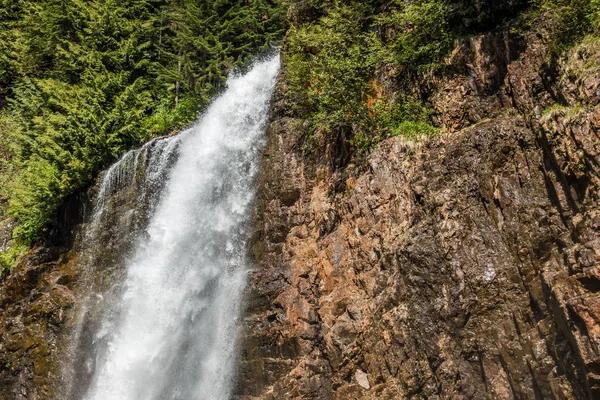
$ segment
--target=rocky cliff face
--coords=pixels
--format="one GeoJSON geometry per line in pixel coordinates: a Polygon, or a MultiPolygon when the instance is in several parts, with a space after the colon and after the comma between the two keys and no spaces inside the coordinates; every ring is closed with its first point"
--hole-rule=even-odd
{"type": "MultiPolygon", "coordinates": [[[[249,275],[248,305],[236,398],[243,399],[357,399],[422,398],[583,399],[600,397],[600,207],[600,42],[589,39],[574,48],[559,63],[550,63],[550,45],[556,28],[548,20],[523,39],[503,32],[484,35],[458,44],[448,62],[454,73],[428,77],[427,89],[437,125],[444,127],[444,134],[416,143],[397,137],[382,142],[363,163],[334,169],[325,157],[301,151],[302,122],[289,117],[285,100],[285,79],[283,74],[269,130],[269,145],[264,155],[254,243],[251,250],[258,267],[249,275]]],[[[37,248],[2,279],[0,287],[0,400],[52,398],[61,379],[59,361],[68,349],[60,339],[73,330],[75,310],[83,297],[77,249],[69,252],[73,239],[67,235],[89,203],[83,196],[66,207],[55,245],[37,248]]],[[[127,242],[107,228],[100,243],[104,266],[95,277],[97,287],[106,287],[118,268],[115,255],[127,252],[127,242]]],[[[122,192],[113,200],[119,216],[113,215],[112,226],[132,230],[144,222],[131,205],[129,191],[122,192]]],[[[79,346],[91,340],[83,326],[79,346]]],[[[82,364],[79,383],[90,380],[82,364]]]]}
{"type": "Polygon", "coordinates": [[[455,73],[431,78],[430,97],[437,122],[446,132],[431,140],[415,143],[395,137],[382,142],[363,164],[339,170],[299,149],[301,123],[287,115],[283,77],[269,130],[269,144],[264,157],[253,252],[257,266],[250,276],[249,302],[237,395],[238,399],[352,399],[425,398],[580,399],[600,397],[600,206],[600,42],[589,39],[577,46],[559,63],[550,63],[550,43],[556,30],[550,19],[525,37],[515,38],[507,33],[488,34],[458,44],[448,62],[455,73]]]}
{"type": "Polygon", "coordinates": [[[60,360],[63,353],[59,350],[60,344],[59,338],[77,302],[76,294],[71,290],[78,273],[75,253],[68,251],[76,239],[70,235],[74,226],[81,222],[84,207],[89,203],[85,194],[77,193],[69,198],[61,209],[53,231],[45,246],[37,245],[9,271],[4,271],[0,280],[0,400],[48,399],[52,398],[54,389],[61,378],[60,360]]]}

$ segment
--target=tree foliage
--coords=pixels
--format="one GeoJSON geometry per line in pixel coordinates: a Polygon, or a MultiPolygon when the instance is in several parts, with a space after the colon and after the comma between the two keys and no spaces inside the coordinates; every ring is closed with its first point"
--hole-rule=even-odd
{"type": "Polygon", "coordinates": [[[399,128],[402,121],[407,121],[430,132],[434,128],[429,125],[428,110],[417,96],[398,90],[388,90],[389,82],[408,77],[420,69],[429,68],[448,52],[453,40],[448,24],[449,8],[447,2],[436,0],[401,1],[337,1],[325,6],[315,2],[302,2],[292,9],[316,17],[315,21],[296,17],[292,22],[284,52],[284,59],[287,67],[288,97],[296,115],[309,121],[310,137],[319,142],[324,137],[343,137],[354,150],[366,151],[383,138],[405,131],[399,128]]]}
{"type": "Polygon", "coordinates": [[[155,136],[166,134],[191,122],[223,86],[230,70],[247,64],[257,52],[265,51],[271,42],[280,41],[285,29],[284,9],[274,0],[0,0],[0,157],[1,174],[0,202],[8,204],[8,213],[19,222],[14,234],[20,242],[29,243],[46,228],[63,198],[76,189],[89,182],[96,172],[126,150],[155,136]]]}
{"type": "Polygon", "coordinates": [[[308,122],[309,146],[318,146],[343,139],[354,153],[366,152],[377,142],[392,135],[415,136],[428,136],[437,131],[431,124],[427,100],[415,83],[422,77],[435,72],[441,73],[446,64],[445,59],[451,52],[457,40],[499,29],[512,29],[523,33],[528,27],[523,21],[537,13],[550,11],[558,13],[565,22],[564,37],[577,37],[600,23],[600,0],[365,0],[339,0],[328,2],[312,0],[297,0],[290,3],[291,26],[287,36],[283,54],[286,67],[287,97],[295,116],[308,122]]]}

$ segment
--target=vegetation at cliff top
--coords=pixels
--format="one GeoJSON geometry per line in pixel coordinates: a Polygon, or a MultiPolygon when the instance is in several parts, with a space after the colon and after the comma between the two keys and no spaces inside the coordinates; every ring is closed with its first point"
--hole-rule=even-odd
{"type": "Polygon", "coordinates": [[[308,122],[306,141],[313,149],[330,142],[342,154],[336,162],[342,165],[350,155],[364,153],[387,136],[400,135],[411,137],[429,136],[437,132],[427,101],[427,89],[417,86],[425,77],[444,72],[445,60],[457,40],[491,30],[509,28],[520,33],[527,30],[526,19],[542,11],[558,14],[569,28],[556,44],[559,52],[587,31],[600,30],[600,0],[337,0],[329,1],[305,0],[0,0],[0,214],[5,210],[18,222],[11,251],[0,256],[0,263],[8,264],[21,246],[29,244],[47,227],[64,198],[83,185],[124,151],[153,137],[176,130],[192,121],[223,86],[228,70],[245,65],[253,55],[267,48],[270,41],[278,41],[287,29],[286,11],[291,23],[283,49],[288,103],[291,115],[308,122]]]}
{"type": "Polygon", "coordinates": [[[64,197],[91,180],[94,175],[126,150],[156,136],[166,134],[191,122],[222,87],[230,70],[245,65],[258,52],[266,50],[271,42],[279,42],[286,29],[285,8],[274,0],[0,0],[0,210],[4,209],[19,222],[13,236],[20,243],[30,243],[47,226],[64,197]]]}
{"type": "MultiPolygon", "coordinates": [[[[432,124],[431,111],[427,105],[427,88],[418,87],[418,82],[443,72],[447,65],[444,60],[452,51],[455,41],[484,32],[502,29],[510,29],[518,34],[527,31],[527,19],[543,12],[557,13],[568,28],[557,43],[568,43],[600,24],[600,0],[451,0],[331,1],[304,0],[292,2],[290,10],[291,24],[284,50],[284,61],[287,68],[287,96],[293,116],[308,121],[307,146],[314,149],[322,147],[324,143],[335,143],[338,151],[340,146],[348,146],[345,155],[366,152],[381,140],[393,135],[415,137],[432,134],[437,130],[432,124]]],[[[343,164],[344,160],[333,160],[333,163],[343,164]]]]}

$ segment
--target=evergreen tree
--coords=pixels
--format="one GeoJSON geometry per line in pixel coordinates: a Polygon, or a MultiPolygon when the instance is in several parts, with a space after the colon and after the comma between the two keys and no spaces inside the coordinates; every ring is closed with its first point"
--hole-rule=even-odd
{"type": "Polygon", "coordinates": [[[0,0],[0,137],[1,181],[0,200],[8,203],[8,212],[20,223],[14,232],[17,241],[28,244],[47,227],[63,198],[76,189],[88,183],[94,175],[126,150],[156,136],[164,134],[190,123],[222,87],[230,70],[247,64],[255,54],[283,36],[285,21],[281,4],[268,0],[236,1],[212,0],[0,0]]]}

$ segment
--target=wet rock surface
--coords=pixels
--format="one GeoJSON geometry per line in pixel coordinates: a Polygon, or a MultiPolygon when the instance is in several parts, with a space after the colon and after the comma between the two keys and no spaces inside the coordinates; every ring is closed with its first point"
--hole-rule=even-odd
{"type": "Polygon", "coordinates": [[[298,150],[299,122],[286,116],[284,96],[278,94],[262,171],[253,254],[257,267],[251,272],[237,399],[359,399],[422,398],[583,399],[600,397],[600,274],[600,209],[598,205],[600,152],[600,48],[594,42],[579,44],[552,70],[547,65],[552,27],[549,23],[523,39],[513,39],[507,34],[491,34],[459,44],[449,62],[456,64],[456,73],[436,80],[431,98],[437,121],[446,131],[427,143],[414,144],[397,137],[382,142],[363,165],[335,171],[298,150]]]}
{"type": "Polygon", "coordinates": [[[58,333],[66,321],[68,312],[76,302],[74,295],[65,284],[73,279],[73,271],[69,267],[70,263],[66,258],[64,248],[36,248],[20,261],[3,281],[0,287],[0,400],[17,399],[46,399],[52,396],[51,382],[60,378],[59,361],[60,355],[57,351],[58,333]]]}

